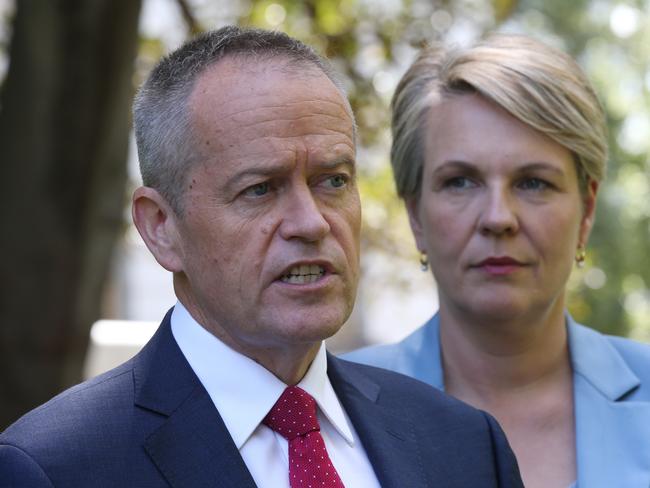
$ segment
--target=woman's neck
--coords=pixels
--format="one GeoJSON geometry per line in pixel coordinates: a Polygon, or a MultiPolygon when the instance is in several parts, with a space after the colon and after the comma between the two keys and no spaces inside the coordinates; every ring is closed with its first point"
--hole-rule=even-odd
{"type": "Polygon", "coordinates": [[[440,312],[440,338],[446,391],[470,403],[484,407],[501,399],[507,401],[508,397],[536,390],[564,378],[570,378],[571,372],[568,349],[568,343],[562,302],[542,313],[531,314],[527,317],[519,317],[515,320],[487,320],[483,317],[468,317],[442,305],[440,312]]]}
{"type": "Polygon", "coordinates": [[[529,487],[566,487],[576,479],[575,432],[572,377],[567,336],[562,304],[546,313],[534,313],[532,318],[509,321],[504,320],[488,321],[477,318],[470,320],[452,313],[442,305],[440,313],[440,340],[446,392],[476,407],[491,413],[500,423],[518,460],[523,480],[529,487]]]}

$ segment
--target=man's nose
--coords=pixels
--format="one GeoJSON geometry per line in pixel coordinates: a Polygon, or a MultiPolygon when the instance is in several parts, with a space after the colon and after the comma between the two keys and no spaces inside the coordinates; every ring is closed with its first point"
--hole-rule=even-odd
{"type": "Polygon", "coordinates": [[[494,235],[513,234],[517,232],[519,228],[519,219],[514,196],[504,188],[494,188],[488,190],[486,201],[483,202],[481,210],[480,218],[478,223],[480,232],[485,235],[494,234],[494,235]]]}
{"type": "Polygon", "coordinates": [[[287,196],[285,204],[282,209],[283,213],[282,218],[282,223],[280,227],[280,235],[285,239],[300,239],[309,242],[315,242],[324,238],[330,232],[330,226],[328,222],[325,218],[317,201],[308,186],[295,189],[287,196]]]}

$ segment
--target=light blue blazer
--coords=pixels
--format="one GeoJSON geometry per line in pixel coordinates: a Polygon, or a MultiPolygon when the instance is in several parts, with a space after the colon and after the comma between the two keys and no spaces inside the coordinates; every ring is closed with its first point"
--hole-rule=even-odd
{"type": "MultiPolygon", "coordinates": [[[[577,323],[567,314],[568,339],[574,378],[574,401],[576,430],[577,488],[650,488],[650,346],[622,338],[604,335],[577,323]]],[[[438,314],[423,326],[397,344],[367,347],[344,355],[345,359],[393,370],[413,377],[444,391],[444,383],[440,351],[438,314]]]]}

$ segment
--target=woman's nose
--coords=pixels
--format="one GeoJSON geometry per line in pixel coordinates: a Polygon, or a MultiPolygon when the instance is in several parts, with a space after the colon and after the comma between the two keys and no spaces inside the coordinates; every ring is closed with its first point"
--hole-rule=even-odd
{"type": "Polygon", "coordinates": [[[492,234],[494,235],[513,234],[517,232],[519,228],[519,223],[515,199],[510,195],[506,189],[498,189],[490,190],[481,212],[481,216],[479,220],[479,229],[482,234],[488,235],[492,234]]]}

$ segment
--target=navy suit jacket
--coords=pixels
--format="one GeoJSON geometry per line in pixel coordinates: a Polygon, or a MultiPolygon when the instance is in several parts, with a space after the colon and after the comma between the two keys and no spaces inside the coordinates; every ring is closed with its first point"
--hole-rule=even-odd
{"type": "MultiPolygon", "coordinates": [[[[68,390],[21,418],[0,435],[0,487],[45,487],[212,487],[253,488],[255,484],[211,399],[185,359],[172,336],[168,313],[156,334],[137,356],[119,367],[68,390]]],[[[328,376],[361,440],[382,487],[522,487],[515,459],[500,428],[490,416],[452,399],[418,381],[377,368],[355,364],[328,356],[328,376]]]]}

